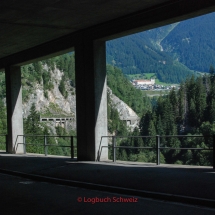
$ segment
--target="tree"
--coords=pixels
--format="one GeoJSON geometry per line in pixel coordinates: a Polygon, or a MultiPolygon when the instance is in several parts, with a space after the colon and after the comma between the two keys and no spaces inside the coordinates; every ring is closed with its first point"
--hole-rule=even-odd
{"type": "Polygon", "coordinates": [[[169,100],[173,109],[173,112],[175,120],[178,119],[179,115],[178,103],[178,99],[175,91],[175,88],[174,88],[170,91],[169,96],[169,100]]]}
{"type": "MultiPolygon", "coordinates": [[[[37,110],[36,109],[35,103],[33,103],[30,109],[30,113],[27,118],[28,119],[24,119],[24,134],[31,135],[42,135],[43,133],[43,129],[44,129],[39,120],[40,120],[40,116],[37,110]]],[[[35,146],[37,145],[41,145],[43,142],[44,141],[42,137],[36,136],[27,136],[26,139],[26,143],[29,144],[35,144],[33,145],[27,145],[27,152],[36,153],[44,153],[44,151],[43,147],[39,146],[35,146]]]]}
{"type": "Polygon", "coordinates": [[[36,81],[37,79],[38,83],[41,83],[41,80],[43,71],[43,67],[41,62],[37,62],[33,63],[33,68],[34,66],[36,81]]]}
{"type": "Polygon", "coordinates": [[[155,135],[156,137],[156,131],[153,120],[150,120],[148,128],[148,136],[153,136],[155,137],[151,137],[146,139],[147,145],[151,147],[155,147],[156,145],[156,140],[155,135]]]}
{"type": "Polygon", "coordinates": [[[210,79],[212,83],[215,81],[215,70],[213,66],[214,65],[210,65],[209,73],[210,75],[210,79]]]}
{"type": "Polygon", "coordinates": [[[215,99],[212,99],[211,103],[209,105],[209,117],[210,115],[209,119],[210,123],[215,123],[215,99]]]}
{"type": "MultiPolygon", "coordinates": [[[[143,141],[141,137],[136,137],[141,135],[140,134],[140,133],[138,128],[136,126],[134,130],[135,131],[133,131],[131,136],[133,136],[131,139],[130,145],[134,147],[142,147],[143,145],[143,141]]],[[[141,149],[134,149],[134,154],[137,154],[141,152],[141,149]]]]}
{"type": "Polygon", "coordinates": [[[189,125],[193,127],[197,125],[196,122],[196,113],[197,115],[196,111],[196,107],[193,99],[191,99],[189,109],[189,125]]]}
{"type": "Polygon", "coordinates": [[[63,75],[63,78],[61,80],[58,89],[59,87],[59,90],[64,97],[65,98],[69,97],[68,96],[68,92],[66,91],[65,84],[65,79],[63,75]]]}
{"type": "MultiPolygon", "coordinates": [[[[6,109],[4,105],[4,104],[0,98],[0,134],[7,134],[7,124],[6,113],[6,109]]],[[[6,149],[5,145],[1,144],[1,143],[5,143],[6,141],[6,140],[4,136],[0,136],[0,150],[1,149],[5,150],[6,149]]]]}
{"type": "Polygon", "coordinates": [[[145,108],[144,103],[148,105],[146,106],[150,106],[149,101],[150,100],[144,99],[143,100],[142,92],[139,90],[133,87],[133,86],[126,77],[125,77],[120,69],[112,66],[111,65],[107,65],[106,70],[107,68],[107,85],[109,86],[113,93],[115,95],[118,97],[132,108],[136,113],[140,115],[141,114],[145,111],[145,108]]]}
{"type": "Polygon", "coordinates": [[[207,121],[208,122],[203,122],[201,126],[200,127],[200,132],[201,132],[204,137],[205,135],[205,144],[212,146],[213,144],[213,140],[212,138],[208,138],[208,136],[210,136],[215,135],[215,123],[214,121],[211,125],[211,123],[207,121]]]}
{"type": "Polygon", "coordinates": [[[28,117],[27,116],[27,120],[25,120],[24,126],[24,130],[26,134],[40,134],[42,130],[40,124],[39,119],[40,121],[40,116],[38,112],[37,110],[36,112],[36,108],[35,103],[33,103],[30,109],[30,113],[28,117]]]}
{"type": "Polygon", "coordinates": [[[141,136],[148,136],[149,134],[149,129],[148,131],[150,121],[152,120],[152,113],[151,111],[147,111],[145,115],[143,115],[141,119],[139,124],[140,132],[141,136]]]}
{"type": "Polygon", "coordinates": [[[122,135],[122,136],[126,135],[128,131],[127,132],[127,127],[125,123],[121,120],[120,119],[119,114],[117,110],[113,104],[111,102],[110,96],[108,92],[107,97],[107,103],[108,125],[108,131],[114,135],[122,135]]]}

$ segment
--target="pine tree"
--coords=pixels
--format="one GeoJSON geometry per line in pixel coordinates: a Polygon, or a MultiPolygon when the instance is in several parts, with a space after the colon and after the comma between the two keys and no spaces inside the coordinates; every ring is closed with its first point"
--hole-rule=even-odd
{"type": "MultiPolygon", "coordinates": [[[[24,121],[24,133],[28,135],[43,135],[43,128],[39,120],[40,120],[40,118],[39,114],[36,110],[36,108],[35,103],[33,103],[30,109],[30,113],[26,120],[25,118],[24,121]]],[[[35,144],[33,145],[27,145],[27,152],[36,153],[44,153],[44,151],[43,147],[35,146],[38,145],[36,144],[41,145],[44,141],[42,137],[31,136],[27,136],[26,139],[26,143],[31,144],[35,144]]]]}
{"type": "Polygon", "coordinates": [[[178,91],[178,98],[179,112],[179,116],[177,122],[182,125],[186,124],[185,123],[186,113],[186,105],[187,101],[186,100],[186,95],[185,84],[183,83],[180,84],[180,89],[178,91]]]}
{"type": "Polygon", "coordinates": [[[140,132],[141,136],[148,136],[149,134],[148,130],[150,121],[152,120],[152,115],[151,111],[147,111],[145,115],[143,116],[142,117],[139,124],[140,132]]]}
{"type": "Polygon", "coordinates": [[[211,82],[213,83],[215,80],[215,70],[213,66],[214,65],[211,65],[209,70],[210,78],[211,82]]]}
{"type": "MultiPolygon", "coordinates": [[[[136,137],[141,135],[140,134],[140,133],[138,128],[136,127],[132,133],[132,135],[130,135],[135,137],[132,137],[130,145],[134,147],[142,147],[143,145],[143,141],[141,137],[136,137]]],[[[135,149],[134,152],[136,154],[140,153],[141,149],[135,149]]]]}
{"type": "Polygon", "coordinates": [[[209,119],[210,123],[214,123],[215,121],[215,99],[212,99],[211,103],[209,105],[209,119]]]}
{"type": "Polygon", "coordinates": [[[26,123],[24,123],[24,130],[26,134],[41,134],[42,128],[41,130],[40,121],[39,123],[40,118],[39,114],[36,110],[36,108],[35,103],[33,103],[30,109],[30,113],[28,117],[27,118],[26,123]]]}
{"type": "Polygon", "coordinates": [[[184,155],[183,153],[182,160],[183,158],[183,163],[187,165],[191,165],[193,161],[193,154],[191,150],[187,150],[187,151],[184,155]]]}
{"type": "Polygon", "coordinates": [[[161,118],[161,117],[159,114],[156,126],[157,134],[160,135],[164,135],[163,124],[161,118]]]}
{"type": "MultiPolygon", "coordinates": [[[[6,113],[6,109],[4,105],[4,104],[0,98],[0,134],[7,134],[7,126],[6,113]]],[[[4,136],[0,136],[0,145],[0,149],[5,150],[6,148],[4,144],[1,144],[1,143],[5,143],[6,141],[5,137],[4,136]]]]}
{"type": "Polygon", "coordinates": [[[196,125],[196,109],[195,104],[193,99],[191,99],[189,109],[189,124],[191,127],[195,127],[196,125]]]}
{"type": "Polygon", "coordinates": [[[63,76],[63,78],[61,80],[58,89],[59,87],[59,90],[64,97],[65,98],[69,97],[68,96],[68,92],[66,91],[65,84],[65,76],[63,76]]]}
{"type": "Polygon", "coordinates": [[[197,127],[199,127],[202,123],[204,120],[205,122],[205,113],[207,105],[206,102],[206,90],[203,84],[203,80],[202,77],[198,77],[196,81],[196,89],[195,100],[196,112],[196,116],[195,116],[197,120],[196,119],[197,127]]]}
{"type": "Polygon", "coordinates": [[[151,136],[155,136],[150,138],[149,138],[148,142],[148,146],[155,147],[156,145],[156,136],[155,138],[156,134],[156,131],[153,120],[150,120],[148,130],[148,135],[151,136]]]}
{"type": "Polygon", "coordinates": [[[174,88],[170,91],[169,95],[169,99],[172,107],[175,120],[178,120],[179,114],[178,103],[178,99],[174,88]]]}

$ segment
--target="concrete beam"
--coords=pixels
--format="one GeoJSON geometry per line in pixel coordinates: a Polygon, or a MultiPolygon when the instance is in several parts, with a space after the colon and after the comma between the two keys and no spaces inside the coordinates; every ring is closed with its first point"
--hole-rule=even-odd
{"type": "Polygon", "coordinates": [[[165,25],[208,13],[215,11],[215,0],[170,0],[170,1],[154,6],[138,12],[130,14],[126,16],[122,17],[88,28],[81,30],[54,40],[15,54],[9,56],[4,58],[0,59],[0,70],[5,68],[6,65],[22,65],[38,60],[43,59],[46,57],[50,57],[67,52],[78,43],[79,39],[84,35],[88,35],[88,40],[95,40],[100,39],[107,40],[114,39],[134,33],[147,30],[165,25]]]}
{"type": "Polygon", "coordinates": [[[181,21],[198,16],[213,12],[215,11],[215,0],[203,0],[205,1],[199,0],[170,0],[170,1],[154,6],[145,10],[140,11],[118,19],[110,21],[109,22],[96,27],[97,28],[92,28],[91,33],[94,39],[102,38],[106,40],[110,40],[147,30],[159,27],[173,23],[181,21]]]}
{"type": "MultiPolygon", "coordinates": [[[[107,146],[107,138],[104,138],[101,143],[101,136],[107,136],[107,102],[106,79],[106,72],[105,41],[90,41],[80,38],[80,43],[75,46],[75,56],[76,78],[76,105],[77,109],[76,113],[77,119],[77,148],[78,160],[87,161],[96,161],[98,153],[102,146],[107,146]]],[[[108,149],[103,147],[101,157],[103,159],[108,159],[108,149]]]]}
{"type": "Polygon", "coordinates": [[[21,71],[20,67],[11,66],[10,68],[9,66],[5,68],[6,86],[6,91],[7,113],[7,123],[8,137],[7,148],[7,152],[15,154],[16,153],[22,153],[24,152],[22,144],[17,144],[19,143],[23,143],[23,137],[19,137],[16,135],[23,135],[23,126],[22,105],[22,96],[21,75],[21,71]]]}

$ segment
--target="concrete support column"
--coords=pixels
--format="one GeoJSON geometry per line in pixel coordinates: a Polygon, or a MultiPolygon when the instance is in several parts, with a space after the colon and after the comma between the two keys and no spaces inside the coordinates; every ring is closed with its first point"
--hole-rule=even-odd
{"type": "MultiPolygon", "coordinates": [[[[76,78],[76,104],[77,126],[77,146],[78,160],[93,161],[97,160],[100,151],[102,146],[107,146],[108,142],[107,138],[103,138],[101,142],[101,136],[107,136],[107,100],[106,77],[106,58],[105,41],[100,41],[80,40],[81,42],[75,46],[75,56],[76,78]]],[[[108,159],[108,148],[102,148],[101,159],[108,159]]]]}
{"type": "Polygon", "coordinates": [[[19,137],[16,135],[23,135],[23,126],[22,105],[22,97],[21,76],[21,71],[20,67],[16,66],[12,66],[10,67],[6,67],[5,69],[6,85],[6,91],[7,113],[7,121],[8,137],[7,148],[7,152],[12,153],[22,153],[24,152],[23,148],[23,144],[17,144],[19,143],[23,143],[23,137],[19,137]]]}

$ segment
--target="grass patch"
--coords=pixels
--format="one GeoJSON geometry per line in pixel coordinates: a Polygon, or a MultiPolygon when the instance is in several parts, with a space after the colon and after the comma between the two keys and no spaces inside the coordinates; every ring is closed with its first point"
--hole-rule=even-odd
{"type": "Polygon", "coordinates": [[[160,85],[167,86],[174,85],[176,84],[173,84],[162,82],[157,79],[155,80],[155,84],[160,85]]]}
{"type": "Polygon", "coordinates": [[[144,73],[145,78],[148,79],[150,79],[153,78],[151,79],[155,78],[156,78],[156,77],[155,73],[144,73]]]}

